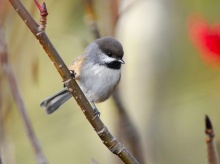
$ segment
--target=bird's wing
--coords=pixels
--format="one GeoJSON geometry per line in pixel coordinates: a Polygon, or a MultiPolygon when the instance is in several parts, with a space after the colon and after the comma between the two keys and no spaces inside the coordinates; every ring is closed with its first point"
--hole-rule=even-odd
{"type": "Polygon", "coordinates": [[[73,61],[72,65],[69,66],[69,70],[73,70],[74,71],[76,80],[78,80],[80,75],[81,65],[82,67],[82,62],[84,61],[85,57],[86,56],[82,55],[78,57],[73,61]]]}

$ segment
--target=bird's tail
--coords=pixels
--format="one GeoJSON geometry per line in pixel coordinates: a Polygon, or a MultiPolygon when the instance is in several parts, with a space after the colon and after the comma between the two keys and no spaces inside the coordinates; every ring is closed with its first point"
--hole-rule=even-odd
{"type": "Polygon", "coordinates": [[[47,98],[40,103],[40,106],[45,108],[47,113],[50,114],[54,112],[56,110],[64,103],[69,99],[70,99],[72,95],[71,94],[68,90],[69,89],[65,88],[55,94],[48,98],[47,98]]]}

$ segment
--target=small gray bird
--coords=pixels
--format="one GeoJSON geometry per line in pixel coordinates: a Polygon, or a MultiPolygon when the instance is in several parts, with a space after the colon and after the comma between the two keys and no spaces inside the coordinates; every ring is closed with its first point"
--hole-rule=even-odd
{"type": "MultiPolygon", "coordinates": [[[[121,43],[112,37],[108,36],[96,40],[90,44],[88,46],[85,50],[84,53],[77,58],[76,59],[69,68],[70,71],[74,71],[75,75],[75,78],[83,92],[87,98],[92,104],[96,110],[95,103],[103,102],[108,99],[111,95],[115,89],[120,80],[121,74],[121,64],[125,63],[122,58],[124,54],[123,49],[121,43]]],[[[41,102],[40,106],[46,108],[47,113],[50,114],[54,112],[58,108],[69,99],[71,98],[71,94],[66,87],[60,91],[52,96],[46,99],[41,102]]]]}

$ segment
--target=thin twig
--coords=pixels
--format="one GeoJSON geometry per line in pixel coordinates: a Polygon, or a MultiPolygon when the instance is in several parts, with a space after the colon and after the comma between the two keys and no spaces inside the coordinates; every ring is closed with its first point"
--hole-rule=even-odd
{"type": "Polygon", "coordinates": [[[34,1],[40,12],[41,18],[40,17],[40,22],[39,31],[45,31],[47,22],[47,17],[48,13],[45,1],[41,6],[37,0],[34,0],[34,1]]]}
{"type": "Polygon", "coordinates": [[[206,141],[207,145],[208,158],[209,164],[219,164],[219,163],[216,147],[214,142],[214,138],[215,134],[214,135],[213,127],[211,121],[207,115],[206,114],[205,121],[206,128],[205,132],[207,135],[206,141]]]}
{"type": "Polygon", "coordinates": [[[95,115],[94,114],[93,109],[83,93],[76,82],[72,77],[67,67],[58,53],[50,41],[48,37],[45,32],[41,31],[38,30],[38,26],[33,19],[29,13],[25,8],[22,3],[18,0],[9,0],[12,5],[17,12],[24,21],[27,20],[26,24],[38,40],[54,64],[56,68],[63,80],[63,81],[80,107],[87,119],[93,127],[102,141],[110,151],[118,156],[124,163],[131,164],[137,164],[138,162],[133,156],[126,148],[126,147],[116,140],[108,130],[106,126],[103,123],[100,118],[95,115]]]}
{"type": "Polygon", "coordinates": [[[12,68],[8,60],[7,46],[6,45],[4,33],[2,29],[0,27],[0,61],[2,68],[3,71],[6,77],[11,90],[12,94],[17,106],[19,112],[25,127],[25,128],[28,138],[29,139],[33,149],[34,149],[36,159],[38,164],[46,164],[47,162],[46,158],[44,155],[39,142],[37,138],[31,125],[31,123],[27,114],[25,106],[20,94],[12,68]]]}

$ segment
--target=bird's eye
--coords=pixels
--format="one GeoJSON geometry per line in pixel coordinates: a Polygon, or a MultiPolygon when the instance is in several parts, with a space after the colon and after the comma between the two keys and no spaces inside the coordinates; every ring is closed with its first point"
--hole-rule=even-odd
{"type": "Polygon", "coordinates": [[[111,52],[107,52],[107,56],[112,57],[112,53],[111,52]]]}

